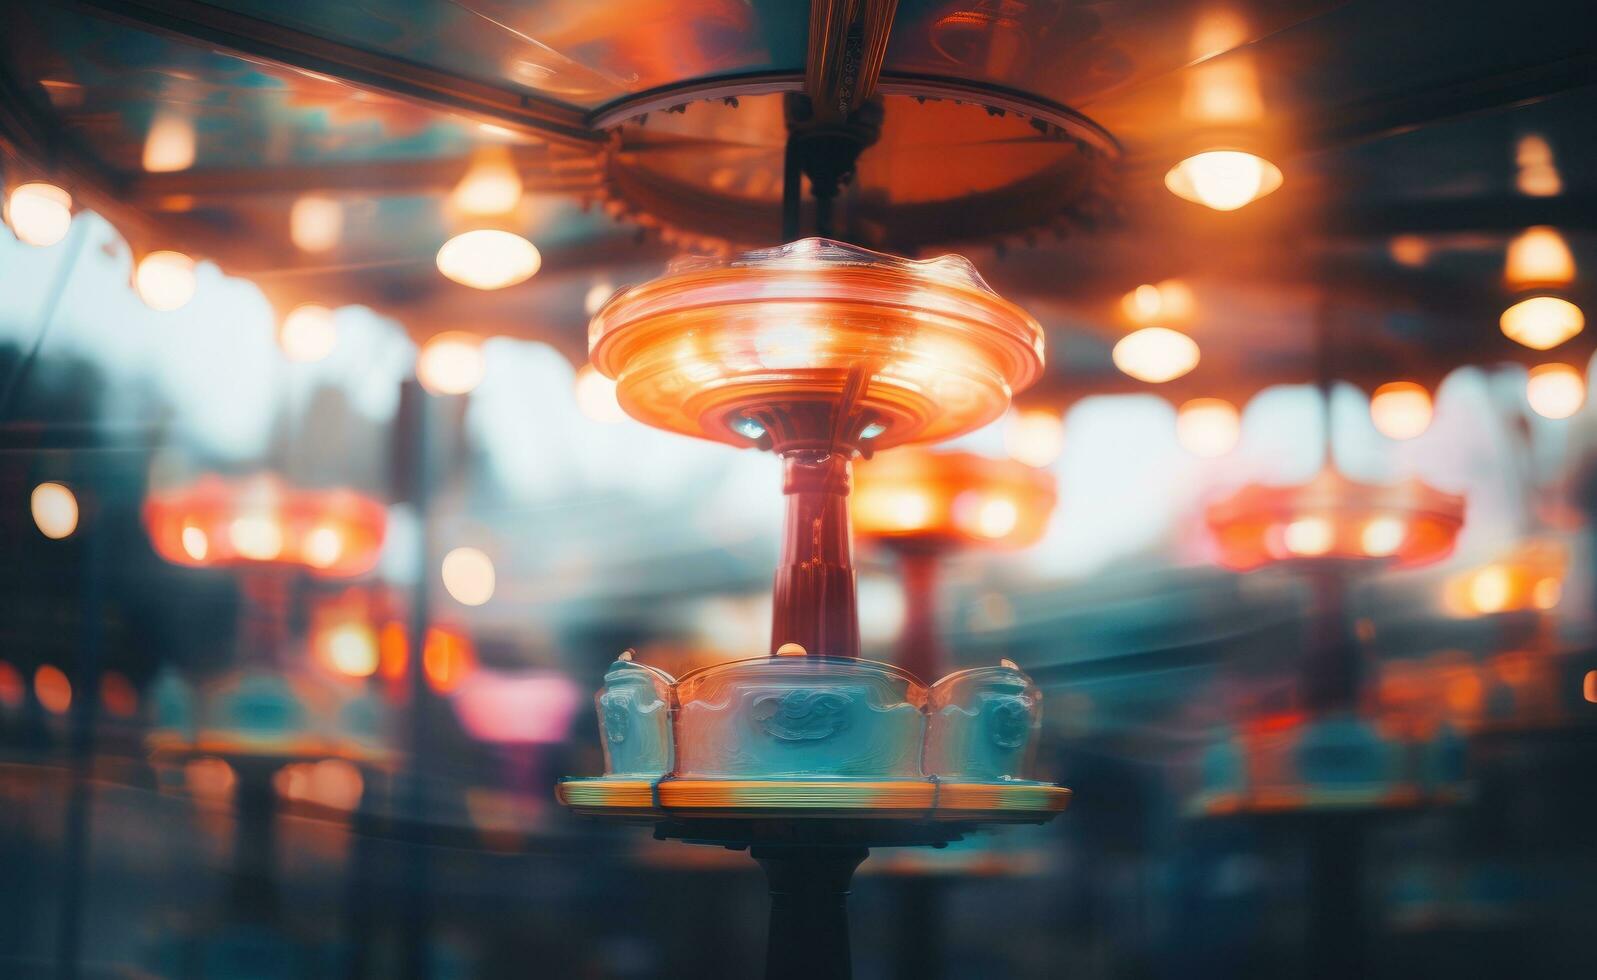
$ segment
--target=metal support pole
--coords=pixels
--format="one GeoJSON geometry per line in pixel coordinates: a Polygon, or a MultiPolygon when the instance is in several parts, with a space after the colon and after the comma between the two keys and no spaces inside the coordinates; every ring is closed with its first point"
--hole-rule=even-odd
{"type": "Polygon", "coordinates": [[[855,869],[869,854],[864,847],[754,847],[751,853],[765,871],[770,889],[770,913],[767,943],[766,980],[848,980],[852,975],[847,913],[847,902],[855,869]]]}

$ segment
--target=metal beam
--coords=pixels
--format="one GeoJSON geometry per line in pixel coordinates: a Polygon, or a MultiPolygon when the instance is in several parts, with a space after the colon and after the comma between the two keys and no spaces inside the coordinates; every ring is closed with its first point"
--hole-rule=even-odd
{"type": "Polygon", "coordinates": [[[365,90],[403,99],[446,112],[460,114],[554,143],[595,150],[604,137],[588,128],[583,110],[552,100],[507,89],[425,65],[343,44],[317,35],[194,0],[75,0],[76,6],[93,15],[137,29],[189,43],[204,43],[228,54],[276,63],[287,68],[325,75],[365,90]]]}

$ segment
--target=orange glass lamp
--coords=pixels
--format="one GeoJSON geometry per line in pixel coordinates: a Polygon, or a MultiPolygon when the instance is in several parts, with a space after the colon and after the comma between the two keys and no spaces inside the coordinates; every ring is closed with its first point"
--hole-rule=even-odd
{"type": "Polygon", "coordinates": [[[859,468],[854,495],[855,532],[898,556],[906,599],[906,620],[898,646],[897,663],[918,676],[936,676],[948,668],[935,631],[935,603],[937,567],[943,555],[960,550],[1019,549],[1033,545],[1043,536],[1058,497],[1053,474],[1010,459],[987,458],[968,453],[908,449],[878,456],[859,468]]]}
{"type": "Polygon", "coordinates": [[[631,416],[664,429],[782,455],[787,509],[768,654],[672,676],[624,655],[612,666],[597,699],[607,774],[562,782],[558,798],[583,814],[654,820],[657,836],[751,848],[773,885],[767,977],[849,976],[845,897],[854,870],[872,847],[947,843],[981,822],[1044,822],[1066,806],[1069,790],[1025,778],[1040,719],[1040,691],[1011,663],[961,671],[932,683],[899,667],[861,660],[848,500],[854,458],[895,446],[950,438],[996,420],[1043,369],[1043,331],[1031,316],[995,294],[962,257],[909,261],[822,239],[808,239],[723,262],[693,260],[674,266],[663,278],[616,294],[597,313],[589,329],[594,367],[617,382],[617,401],[631,416]]]}

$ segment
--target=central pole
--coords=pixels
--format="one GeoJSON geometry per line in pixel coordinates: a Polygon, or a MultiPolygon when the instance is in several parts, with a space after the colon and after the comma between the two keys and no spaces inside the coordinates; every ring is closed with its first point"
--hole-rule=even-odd
{"type": "Polygon", "coordinates": [[[784,491],[787,501],[781,557],[775,577],[771,647],[773,654],[785,644],[797,643],[810,655],[853,658],[860,655],[855,573],[852,562],[852,539],[847,503],[851,477],[850,455],[836,451],[796,450],[784,454],[784,491]]]}
{"type": "Polygon", "coordinates": [[[766,872],[771,897],[767,945],[766,980],[848,980],[852,975],[846,904],[854,872],[869,853],[864,847],[756,847],[751,854],[766,872]]]}

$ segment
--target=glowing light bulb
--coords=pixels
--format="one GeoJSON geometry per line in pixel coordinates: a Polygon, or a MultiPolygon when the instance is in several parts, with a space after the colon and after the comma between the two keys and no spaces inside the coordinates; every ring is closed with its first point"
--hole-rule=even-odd
{"type": "Polygon", "coordinates": [[[1505,268],[1505,280],[1515,288],[1566,285],[1574,280],[1576,273],[1574,258],[1566,242],[1555,229],[1545,226],[1535,226],[1527,229],[1511,241],[1508,247],[1505,268]]]}
{"type": "Polygon", "coordinates": [[[1547,350],[1557,346],[1581,332],[1585,324],[1584,314],[1578,306],[1562,298],[1551,296],[1534,296],[1516,303],[1503,312],[1500,319],[1501,331],[1511,339],[1531,349],[1547,350]]]}
{"type": "Polygon", "coordinates": [[[1177,441],[1186,451],[1202,458],[1215,458],[1229,453],[1239,442],[1241,429],[1239,412],[1231,403],[1219,398],[1199,398],[1185,402],[1178,411],[1176,422],[1177,441]]]}
{"type": "Polygon", "coordinates": [[[191,524],[183,527],[180,535],[181,543],[185,553],[192,559],[196,561],[203,561],[209,553],[209,540],[205,531],[198,527],[191,524]]]}
{"type": "Polygon", "coordinates": [[[1323,555],[1330,551],[1334,543],[1334,528],[1329,520],[1319,517],[1311,517],[1293,521],[1286,525],[1283,532],[1283,542],[1290,553],[1304,557],[1314,557],[1323,555]]]}
{"type": "Polygon", "coordinates": [[[1429,393],[1423,386],[1412,382],[1400,381],[1381,385],[1373,394],[1370,404],[1370,412],[1373,424],[1380,433],[1394,440],[1406,440],[1419,436],[1428,428],[1433,416],[1433,403],[1429,393]]]}
{"type": "Polygon", "coordinates": [[[1548,576],[1539,580],[1533,585],[1531,597],[1533,606],[1541,610],[1548,610],[1556,607],[1561,598],[1562,592],[1561,582],[1557,578],[1548,576]]]}
{"type": "Polygon", "coordinates": [[[523,193],[523,184],[507,149],[503,147],[491,147],[480,151],[475,161],[451,194],[451,204],[462,213],[479,216],[504,214],[514,209],[520,201],[523,193]]]}
{"type": "Polygon", "coordinates": [[[296,199],[290,210],[290,237],[297,248],[310,253],[320,253],[329,251],[336,247],[341,240],[344,218],[343,207],[337,200],[317,195],[306,195],[296,199]]]}
{"type": "Polygon", "coordinates": [[[1507,606],[1512,590],[1512,580],[1507,570],[1501,566],[1491,565],[1478,571],[1473,577],[1470,584],[1469,595],[1470,604],[1474,611],[1480,614],[1489,614],[1501,611],[1507,606]]]}
{"type": "Polygon", "coordinates": [[[480,384],[486,373],[486,362],[480,338],[472,334],[460,331],[450,331],[433,336],[422,346],[417,356],[416,371],[418,379],[427,390],[435,394],[455,395],[469,393],[480,384]]]}
{"type": "Polygon", "coordinates": [[[278,333],[279,344],[286,357],[292,361],[306,363],[319,361],[327,357],[337,345],[337,328],[332,310],[316,304],[304,304],[295,308],[285,316],[278,333]]]}
{"type": "Polygon", "coordinates": [[[527,280],[539,270],[542,261],[538,249],[528,240],[510,232],[496,229],[477,229],[460,234],[445,242],[436,255],[437,266],[442,274],[453,281],[476,289],[489,290],[504,288],[527,280]]]}
{"type": "Polygon", "coordinates": [[[27,244],[47,248],[61,241],[69,231],[72,220],[72,198],[66,190],[52,184],[39,182],[21,184],[13,189],[7,200],[6,218],[17,238],[27,244]]]}
{"type": "Polygon", "coordinates": [[[1118,369],[1135,379],[1151,383],[1163,383],[1185,375],[1198,365],[1200,355],[1198,345],[1189,337],[1177,331],[1161,327],[1148,327],[1136,331],[1122,338],[1113,348],[1112,359],[1118,369]]]}
{"type": "Polygon", "coordinates": [[[143,150],[142,163],[144,170],[152,173],[175,172],[186,170],[193,166],[196,154],[196,140],[193,122],[185,116],[170,112],[162,112],[157,115],[147,135],[143,150]]]}
{"type": "Polygon", "coordinates": [[[1387,516],[1373,519],[1366,524],[1361,533],[1361,548],[1370,557],[1385,557],[1395,554],[1401,546],[1407,534],[1407,525],[1402,519],[1387,516]]]}
{"type": "Polygon", "coordinates": [[[47,482],[34,487],[30,497],[30,509],[36,525],[42,534],[51,539],[63,539],[71,535],[77,526],[79,518],[79,505],[71,489],[61,483],[47,482]]]}
{"type": "Polygon", "coordinates": [[[148,254],[137,264],[134,277],[135,290],[143,302],[152,309],[163,312],[174,311],[186,305],[195,295],[197,284],[194,260],[183,253],[172,251],[156,251],[148,254]]]}
{"type": "Polygon", "coordinates": [[[375,673],[379,660],[377,642],[372,630],[363,624],[355,623],[345,623],[333,628],[328,632],[325,643],[327,664],[336,671],[350,677],[367,677],[375,673]]]}
{"type": "Polygon", "coordinates": [[[335,564],[342,555],[344,548],[344,537],[336,527],[320,526],[311,531],[306,537],[303,548],[303,556],[310,565],[317,568],[328,568],[335,564]]]}
{"type": "Polygon", "coordinates": [[[478,548],[462,547],[451,551],[444,557],[441,568],[441,576],[447,592],[457,601],[468,606],[479,606],[488,602],[494,593],[496,581],[494,565],[489,557],[478,548]]]}
{"type": "Polygon", "coordinates": [[[616,382],[604,376],[591,365],[584,365],[577,371],[574,384],[575,397],[580,411],[589,418],[602,423],[613,423],[626,420],[627,416],[617,400],[616,391],[616,382]]]}
{"type": "Polygon", "coordinates": [[[281,554],[283,543],[283,532],[277,521],[268,515],[246,515],[234,519],[229,526],[228,537],[234,549],[240,556],[250,560],[263,561],[275,560],[281,554]]]}
{"type": "Polygon", "coordinates": [[[1586,391],[1585,381],[1579,371],[1570,365],[1559,363],[1550,363],[1532,368],[1528,375],[1526,389],[1527,400],[1533,411],[1546,418],[1555,420],[1568,418],[1576,413],[1583,405],[1586,391]]]}
{"type": "Polygon", "coordinates": [[[1516,150],[1516,161],[1518,168],[1516,184],[1520,192],[1528,196],[1543,197],[1558,195],[1562,190],[1561,178],[1555,162],[1552,150],[1545,138],[1537,134],[1526,134],[1519,139],[1516,150]]]}
{"type": "Polygon", "coordinates": [[[1233,150],[1210,150],[1195,155],[1180,162],[1165,175],[1166,188],[1179,197],[1221,211],[1235,210],[1278,189],[1283,181],[1281,171],[1269,161],[1250,153],[1233,150]]]}
{"type": "Polygon", "coordinates": [[[1064,425],[1062,417],[1056,412],[1048,409],[1030,409],[1010,413],[1004,426],[1003,439],[1005,450],[1010,457],[1027,465],[1040,468],[1052,465],[1060,457],[1064,442],[1064,425]]]}

